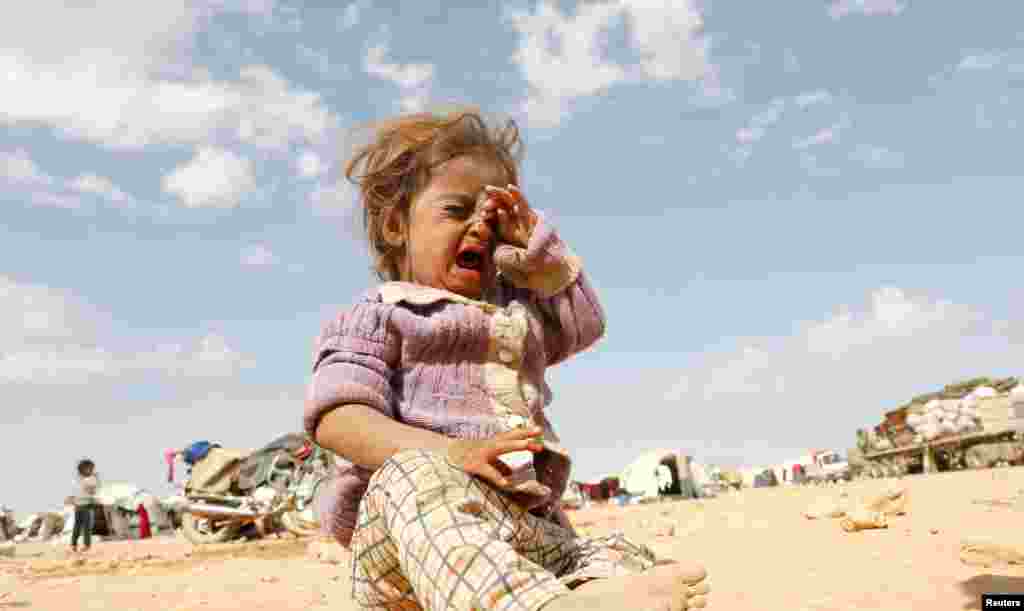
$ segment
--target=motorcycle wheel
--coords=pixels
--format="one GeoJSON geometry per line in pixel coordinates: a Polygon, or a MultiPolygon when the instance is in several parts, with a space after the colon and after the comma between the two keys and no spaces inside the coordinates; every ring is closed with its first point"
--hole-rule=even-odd
{"type": "Polygon", "coordinates": [[[240,523],[236,521],[224,521],[216,522],[187,513],[182,516],[182,532],[185,538],[194,544],[199,545],[225,543],[235,538],[240,530],[240,523]]]}

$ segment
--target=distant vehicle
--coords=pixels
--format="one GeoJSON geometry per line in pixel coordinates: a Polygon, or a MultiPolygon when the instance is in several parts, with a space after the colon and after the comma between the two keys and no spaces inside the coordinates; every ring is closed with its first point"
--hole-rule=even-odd
{"type": "Polygon", "coordinates": [[[913,443],[884,450],[866,451],[862,447],[857,449],[856,470],[860,476],[875,478],[900,476],[908,474],[961,469],[981,469],[1003,464],[1024,464],[1024,429],[1019,425],[1008,425],[1003,427],[992,427],[971,433],[950,435],[927,442],[913,443]]]}
{"type": "Polygon", "coordinates": [[[1024,464],[1024,384],[1017,378],[977,378],[945,386],[941,391],[915,397],[911,402],[885,413],[881,423],[857,431],[857,447],[849,451],[851,466],[855,476],[877,478],[962,469],[981,469],[995,466],[1024,464]]]}
{"type": "Polygon", "coordinates": [[[830,450],[813,452],[810,456],[810,460],[804,466],[807,480],[812,483],[844,481],[851,479],[851,473],[849,463],[837,452],[830,450]]]}

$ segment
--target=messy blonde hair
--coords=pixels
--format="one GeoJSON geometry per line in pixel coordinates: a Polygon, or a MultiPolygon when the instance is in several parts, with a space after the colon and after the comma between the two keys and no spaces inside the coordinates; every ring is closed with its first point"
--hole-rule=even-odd
{"type": "Polygon", "coordinates": [[[444,113],[437,112],[406,115],[370,125],[373,134],[371,142],[357,150],[346,165],[345,178],[358,187],[364,224],[376,273],[381,280],[399,280],[398,264],[404,248],[391,246],[384,238],[383,227],[386,210],[397,207],[403,216],[407,215],[413,198],[429,184],[434,168],[456,157],[468,155],[497,163],[504,169],[509,183],[519,185],[517,165],[521,158],[523,146],[516,123],[510,119],[499,127],[489,127],[477,108],[467,107],[444,113]]]}

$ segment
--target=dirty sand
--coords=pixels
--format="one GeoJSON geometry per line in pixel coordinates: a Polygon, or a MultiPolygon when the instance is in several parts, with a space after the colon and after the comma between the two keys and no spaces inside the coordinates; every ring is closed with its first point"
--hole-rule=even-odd
{"type": "MultiPolygon", "coordinates": [[[[571,513],[581,529],[594,535],[621,529],[667,557],[698,559],[706,564],[714,590],[709,608],[735,610],[946,610],[979,609],[981,592],[1024,592],[1024,566],[966,566],[959,559],[960,540],[971,535],[1024,540],[1024,467],[907,477],[897,482],[909,490],[907,515],[890,518],[886,529],[846,533],[835,519],[808,520],[801,514],[822,496],[838,495],[838,488],[761,488],[715,499],[661,503],[624,508],[596,507],[571,513]]],[[[69,559],[62,549],[48,544],[19,545],[15,558],[0,558],[0,609],[156,611],[238,609],[255,610],[350,609],[348,567],[319,560],[309,550],[325,550],[319,543],[288,538],[196,548],[176,538],[98,544],[84,562],[69,559]]],[[[856,482],[845,487],[852,499],[885,490],[894,480],[856,482]]]]}

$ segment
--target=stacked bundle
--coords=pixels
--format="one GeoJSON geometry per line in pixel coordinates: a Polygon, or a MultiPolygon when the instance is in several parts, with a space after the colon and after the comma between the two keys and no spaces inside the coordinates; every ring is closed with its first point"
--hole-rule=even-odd
{"type": "Polygon", "coordinates": [[[926,441],[931,441],[945,436],[973,432],[979,428],[979,416],[975,406],[976,400],[970,395],[963,400],[949,399],[934,399],[909,414],[907,418],[907,423],[915,432],[914,442],[919,443],[926,441]]]}
{"type": "Polygon", "coordinates": [[[984,399],[978,401],[977,408],[982,425],[988,429],[1007,428],[1024,417],[1024,384],[1020,384],[1007,394],[984,399]]]}

